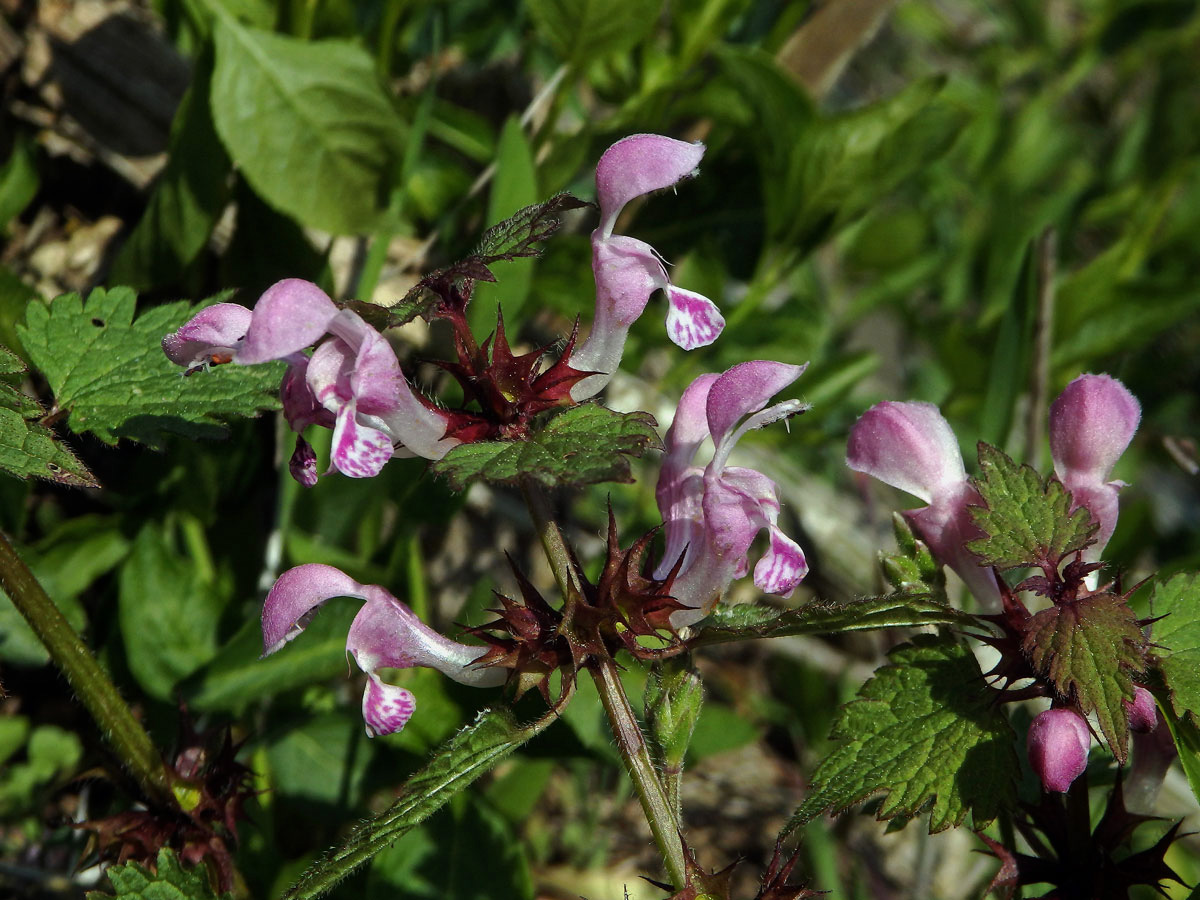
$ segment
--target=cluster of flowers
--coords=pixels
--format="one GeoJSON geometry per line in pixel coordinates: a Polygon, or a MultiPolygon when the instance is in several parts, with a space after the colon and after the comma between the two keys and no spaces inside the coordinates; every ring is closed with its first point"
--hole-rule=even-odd
{"type": "MultiPolygon", "coordinates": [[[[958,573],[984,611],[995,612],[1001,607],[1001,589],[993,569],[983,567],[965,544],[984,535],[972,520],[968,507],[982,502],[968,480],[956,436],[935,405],[918,402],[883,402],[866,411],[851,431],[846,462],[852,468],[922,499],[928,506],[903,513],[918,536],[927,544],[936,559],[958,573]]],[[[1073,508],[1086,507],[1097,526],[1094,542],[1083,553],[1084,562],[1097,562],[1117,525],[1118,495],[1125,483],[1109,480],[1110,473],[1136,432],[1140,419],[1140,405],[1127,388],[1111,376],[1085,374],[1073,380],[1051,406],[1049,417],[1050,443],[1055,474],[1072,495],[1073,508]]],[[[1048,791],[1064,792],[1085,769],[1092,735],[1085,718],[1064,704],[1041,712],[1032,722],[1026,739],[1031,765],[1048,791]]],[[[1148,732],[1156,726],[1156,707],[1152,694],[1138,685],[1133,699],[1125,703],[1131,731],[1148,732]]]]}
{"type": "MultiPolygon", "coordinates": [[[[354,311],[339,308],[316,284],[290,278],[267,289],[252,309],[224,302],[205,309],[162,341],[165,354],[189,373],[225,362],[248,365],[283,359],[288,364],[281,387],[282,411],[298,438],[289,471],[308,487],[318,479],[316,454],[300,433],[310,425],[333,429],[331,468],[351,477],[373,477],[398,453],[439,460],[462,440],[453,435],[454,416],[411,387],[388,341],[354,311]]],[[[748,554],[757,533],[766,529],[770,547],[754,568],[754,582],[765,591],[788,596],[808,570],[802,550],[778,528],[780,507],[776,485],[758,471],[727,465],[733,447],[744,433],[803,411],[806,407],[795,399],[767,407],[769,399],[798,378],[805,366],[753,360],[721,374],[703,375],[686,390],[667,438],[667,452],[657,492],[667,546],[657,577],[675,572],[673,594],[683,608],[671,615],[672,628],[686,627],[708,614],[731,582],[749,572],[748,554]],[[702,467],[693,462],[706,438],[715,447],[712,460],[702,467]]],[[[645,242],[613,232],[620,212],[633,198],[672,186],[695,173],[705,147],[655,135],[636,135],[617,142],[602,155],[596,175],[600,222],[591,239],[597,298],[592,331],[566,362],[576,376],[567,402],[581,402],[602,390],[618,367],[630,328],[658,289],[668,300],[667,331],[674,343],[688,350],[714,342],[725,325],[718,308],[708,299],[672,285],[661,257],[645,242]]],[[[362,708],[368,735],[389,734],[404,726],[416,707],[411,692],[380,680],[378,669],[430,666],[462,683],[483,687],[502,684],[506,672],[479,664],[486,648],[457,643],[432,630],[383,587],[361,584],[331,566],[308,564],[284,572],[267,595],[262,616],[265,656],[297,636],[322,602],[344,595],[365,601],[348,634],[347,650],[368,677],[362,708]]]]}

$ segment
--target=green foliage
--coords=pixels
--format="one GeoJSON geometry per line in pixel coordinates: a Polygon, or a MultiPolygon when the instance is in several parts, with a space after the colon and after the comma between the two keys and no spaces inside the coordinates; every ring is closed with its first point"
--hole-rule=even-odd
{"type": "Polygon", "coordinates": [[[512,484],[531,479],[549,487],[588,484],[609,481],[632,482],[630,460],[661,446],[652,416],[643,412],[619,413],[593,403],[585,403],[563,411],[527,440],[478,442],[459,445],[431,466],[434,472],[446,478],[455,490],[463,490],[475,480],[512,484]]]}
{"type": "Polygon", "coordinates": [[[14,716],[0,719],[0,764],[10,759],[24,747],[25,759],[19,762],[8,762],[0,767],[0,815],[11,816],[28,807],[42,789],[74,772],[83,754],[82,743],[74,733],[53,725],[39,725],[31,729],[29,721],[25,716],[14,716]]]}
{"type": "Polygon", "coordinates": [[[37,192],[40,180],[35,166],[32,142],[21,136],[15,143],[8,158],[0,167],[0,235],[14,217],[20,214],[34,198],[37,192]]]}
{"type": "Polygon", "coordinates": [[[1164,703],[1164,720],[1171,733],[1181,766],[1187,779],[1194,797],[1200,802],[1200,730],[1193,716],[1174,716],[1164,703]]]}
{"type": "Polygon", "coordinates": [[[973,653],[960,640],[923,634],[889,653],[890,664],[878,670],[856,699],[844,707],[833,727],[832,739],[840,742],[813,774],[811,793],[785,827],[789,833],[827,810],[841,811],[875,794],[887,792],[876,815],[882,820],[912,817],[929,809],[931,834],[961,824],[969,810],[977,831],[1015,803],[1018,768],[1013,730],[984,683],[973,653]]]}
{"type": "Polygon", "coordinates": [[[881,562],[885,576],[897,592],[909,594],[927,594],[939,600],[945,600],[945,577],[943,568],[935,559],[925,543],[917,539],[908,522],[902,514],[894,513],[892,519],[894,533],[900,550],[899,554],[881,554],[881,562]]]}
{"type": "MultiPolygon", "coordinates": [[[[153,870],[134,862],[111,866],[106,872],[116,894],[112,895],[92,891],[87,894],[88,900],[109,900],[110,896],[122,900],[219,900],[209,882],[206,869],[203,865],[185,869],[172,850],[162,849],[159,853],[153,870]]],[[[224,894],[223,899],[232,895],[224,894]]]]}
{"type": "Polygon", "coordinates": [[[18,477],[47,479],[61,484],[82,487],[95,487],[99,484],[88,468],[47,429],[28,420],[16,410],[0,408],[0,468],[18,477]]]}
{"type": "MultiPolygon", "coordinates": [[[[217,625],[228,595],[228,587],[211,571],[174,551],[161,524],[150,522],[139,533],[120,572],[119,585],[118,619],[125,643],[129,668],[147,693],[159,700],[172,701],[177,684],[212,658],[217,650],[217,625]]],[[[196,533],[198,526],[194,521],[183,525],[196,533]]]]}
{"type": "Polygon", "coordinates": [[[974,483],[985,505],[981,507],[969,507],[975,522],[988,536],[968,543],[968,549],[979,556],[984,564],[1006,569],[1031,566],[1056,567],[1065,555],[1081,550],[1089,544],[1098,526],[1084,507],[1071,512],[1071,495],[1056,478],[1043,479],[1031,466],[1017,464],[1003,452],[982,442],[978,448],[980,473],[974,483]]]}
{"type": "Polygon", "coordinates": [[[531,0],[527,9],[538,30],[554,48],[561,59],[578,71],[590,62],[610,55],[627,52],[646,36],[655,25],[654,11],[638,0],[531,0]]]}
{"type": "Polygon", "coordinates": [[[1200,575],[1179,573],[1166,581],[1156,584],[1151,597],[1151,608],[1155,616],[1164,616],[1154,626],[1154,639],[1159,668],[1170,692],[1172,706],[1177,717],[1190,718],[1193,724],[1200,724],[1200,575]]]}
{"type": "Polygon", "coordinates": [[[379,87],[371,57],[356,43],[338,40],[308,42],[241,25],[224,15],[216,26],[216,65],[212,86],[212,110],[216,130],[234,162],[266,201],[308,226],[345,234],[367,231],[378,223],[387,205],[389,182],[404,150],[403,127],[389,99],[379,87]]]}
{"type": "Polygon", "coordinates": [[[358,825],[343,844],[310,867],[284,896],[286,900],[306,900],[324,895],[344,878],[442,807],[455,795],[544,728],[554,717],[548,717],[533,725],[520,726],[506,710],[485,710],[475,721],[440,748],[429,763],[405,782],[398,799],[384,812],[358,825]]]}
{"type": "Polygon", "coordinates": [[[54,395],[54,413],[67,416],[71,429],[78,434],[89,432],[110,444],[127,437],[160,448],[168,431],[192,437],[213,437],[223,433],[218,423],[224,418],[255,415],[261,410],[278,408],[276,396],[281,366],[246,367],[228,366],[213,375],[187,377],[160,351],[161,338],[181,325],[198,310],[185,303],[171,303],[148,310],[135,319],[136,294],[129,288],[93,289],[85,304],[77,293],[60,296],[48,304],[31,303],[19,334],[33,364],[44,374],[54,395]]]}
{"type": "Polygon", "coordinates": [[[845,603],[817,600],[796,609],[782,610],[750,604],[719,606],[695,627],[699,634],[690,643],[695,646],[800,634],[830,634],[838,632],[942,624],[969,625],[975,623],[972,616],[949,606],[931,595],[895,593],[881,597],[865,598],[845,603]]]}
{"type": "Polygon", "coordinates": [[[665,767],[680,768],[688,749],[703,705],[703,685],[697,673],[674,661],[655,667],[647,677],[644,700],[645,717],[649,736],[656,749],[659,761],[665,767]]]}
{"type": "Polygon", "coordinates": [[[1035,614],[1026,631],[1023,647],[1037,671],[1051,681],[1060,695],[1075,698],[1086,715],[1095,712],[1101,729],[1115,757],[1123,764],[1127,756],[1128,718],[1121,701],[1133,699],[1134,689],[1131,676],[1142,672],[1145,666],[1145,640],[1132,611],[1122,599],[1108,594],[1095,594],[1074,602],[1056,605],[1035,614]]]}

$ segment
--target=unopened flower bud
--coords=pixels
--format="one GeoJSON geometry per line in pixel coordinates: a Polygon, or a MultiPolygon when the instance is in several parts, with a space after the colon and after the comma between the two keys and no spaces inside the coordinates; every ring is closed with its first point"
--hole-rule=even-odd
{"type": "Polygon", "coordinates": [[[668,770],[680,770],[702,706],[703,688],[699,677],[693,670],[669,664],[662,671],[652,673],[646,684],[645,707],[649,732],[659,751],[662,765],[668,770]]]}
{"type": "Polygon", "coordinates": [[[1142,734],[1153,732],[1157,724],[1157,708],[1155,700],[1150,691],[1140,686],[1135,686],[1135,692],[1133,701],[1123,701],[1131,731],[1142,734]]]}
{"type": "Polygon", "coordinates": [[[1048,791],[1065,793],[1073,782],[1086,768],[1091,735],[1084,719],[1072,710],[1060,708],[1043,711],[1030,724],[1027,740],[1027,748],[1031,766],[1048,791]]]}

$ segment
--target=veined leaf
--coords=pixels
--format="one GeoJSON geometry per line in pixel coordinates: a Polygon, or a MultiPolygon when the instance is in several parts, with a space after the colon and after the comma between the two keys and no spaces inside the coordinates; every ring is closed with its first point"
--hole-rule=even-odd
{"type": "MultiPolygon", "coordinates": [[[[158,854],[155,872],[135,862],[108,867],[107,875],[115,890],[117,900],[219,900],[209,883],[206,866],[200,865],[185,870],[172,850],[162,848],[158,854]]],[[[110,895],[91,890],[87,895],[87,900],[109,900],[110,895]]],[[[225,893],[222,898],[232,896],[225,893]]]]}
{"type": "Polygon", "coordinates": [[[1098,527],[1086,509],[1081,507],[1072,512],[1070,494],[1057,478],[1044,479],[1029,465],[1018,465],[1000,450],[980,442],[978,449],[980,474],[973,481],[986,506],[970,508],[974,521],[988,536],[968,543],[968,549],[980,556],[983,563],[1005,569],[1029,566],[1057,566],[1065,555],[1082,549],[1092,542],[1092,536],[1098,527]]]}
{"type": "Polygon", "coordinates": [[[841,710],[830,737],[842,742],[820,763],[813,777],[811,793],[784,828],[788,834],[828,810],[840,811],[875,794],[886,793],[877,813],[879,819],[909,818],[929,808],[931,833],[961,824],[969,810],[976,830],[993,820],[1001,810],[1015,804],[1019,767],[1015,749],[1016,737],[1002,709],[994,703],[972,652],[962,641],[930,635],[920,635],[889,653],[890,663],[878,670],[859,692],[859,697],[841,710]]]}
{"type": "Polygon", "coordinates": [[[1095,712],[1101,729],[1118,761],[1123,765],[1127,756],[1128,721],[1122,700],[1133,700],[1134,688],[1131,675],[1142,672],[1145,666],[1145,638],[1132,611],[1121,598],[1108,594],[1096,594],[1071,603],[1064,603],[1043,610],[1034,615],[1025,634],[1023,649],[1029,656],[1036,670],[1051,681],[1063,697],[1075,696],[1086,715],[1095,712]]]}
{"type": "Polygon", "coordinates": [[[181,369],[170,362],[161,351],[161,338],[181,325],[198,309],[182,302],[155,307],[134,319],[136,295],[130,288],[94,289],[84,303],[78,294],[61,295],[49,304],[31,303],[18,334],[34,365],[45,375],[55,397],[55,412],[67,415],[70,428],[76,433],[91,432],[110,444],[126,437],[159,447],[166,431],[194,437],[213,437],[222,434],[221,419],[249,415],[278,407],[277,393],[282,364],[249,367],[227,366],[215,372],[184,378],[181,369]]]}
{"type": "Polygon", "coordinates": [[[586,403],[569,409],[552,419],[541,431],[522,441],[486,441],[459,445],[432,466],[433,471],[447,478],[454,490],[463,490],[475,480],[515,484],[527,477],[549,486],[578,485],[608,481],[632,482],[629,459],[641,456],[646,450],[661,447],[653,418],[645,412],[619,413],[593,403],[586,403]]]}
{"type": "Polygon", "coordinates": [[[1200,724],[1200,575],[1181,573],[1156,586],[1151,597],[1151,609],[1155,615],[1164,617],[1154,625],[1154,640],[1159,649],[1159,667],[1171,695],[1172,706],[1177,717],[1190,717],[1193,725],[1200,724]]]}
{"type": "Polygon", "coordinates": [[[218,13],[216,28],[216,65],[212,88],[212,112],[216,130],[229,153],[252,186],[269,203],[306,226],[344,234],[367,232],[386,209],[389,185],[404,148],[402,125],[392,104],[377,82],[373,60],[359,44],[340,40],[305,41],[238,24],[230,15],[218,13]]]}

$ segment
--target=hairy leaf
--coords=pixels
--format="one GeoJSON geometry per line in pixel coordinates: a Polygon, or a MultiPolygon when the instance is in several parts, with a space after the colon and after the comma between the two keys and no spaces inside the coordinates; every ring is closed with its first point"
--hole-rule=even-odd
{"type": "Polygon", "coordinates": [[[378,84],[372,57],[357,43],[339,40],[308,41],[240,25],[229,14],[219,15],[216,30],[216,65],[212,87],[212,112],[216,130],[229,153],[252,186],[269,203],[306,226],[346,234],[368,231],[386,209],[389,182],[404,149],[403,128],[390,100],[378,84]]]}
{"type": "Polygon", "coordinates": [[[593,403],[587,403],[569,409],[552,419],[545,427],[527,440],[506,442],[495,441],[460,444],[432,466],[433,471],[446,477],[455,490],[463,490],[475,480],[515,484],[526,478],[532,478],[548,486],[577,485],[609,481],[632,482],[629,459],[640,456],[648,449],[662,448],[655,428],[655,420],[645,412],[619,413],[593,403]]]}
{"type": "Polygon", "coordinates": [[[859,698],[843,707],[834,725],[832,739],[844,742],[820,763],[812,779],[811,793],[784,828],[788,834],[828,810],[840,811],[875,794],[886,792],[877,814],[881,820],[912,817],[929,808],[931,833],[961,824],[969,810],[974,828],[981,828],[1015,802],[1018,771],[1014,733],[1002,709],[994,703],[970,648],[956,639],[923,634],[890,652],[889,660],[859,692],[859,698]]]}
{"type": "Polygon", "coordinates": [[[1001,451],[981,442],[978,447],[980,474],[973,480],[985,506],[970,508],[975,522],[988,536],[968,543],[968,549],[980,556],[983,563],[1005,569],[1030,566],[1057,566],[1065,555],[1082,549],[1092,542],[1092,537],[1098,526],[1083,507],[1071,512],[1071,495],[1056,477],[1044,479],[1028,465],[1018,465],[1001,451]]]}
{"type": "Polygon", "coordinates": [[[694,646],[800,634],[825,634],[849,631],[942,624],[973,625],[975,617],[947,605],[929,594],[895,593],[882,597],[866,598],[846,603],[837,603],[817,600],[797,609],[783,610],[749,604],[717,607],[714,612],[695,626],[699,634],[690,643],[694,646]]]}
{"type": "Polygon", "coordinates": [[[395,803],[381,814],[358,825],[343,844],[312,865],[284,895],[284,900],[308,900],[325,894],[344,878],[439,809],[451,798],[548,725],[555,717],[549,716],[532,725],[520,726],[505,709],[491,709],[481,713],[476,722],[461,731],[440,748],[429,763],[406,781],[395,803]]]}
{"type": "Polygon", "coordinates": [[[48,479],[66,485],[97,488],[98,483],[88,468],[47,429],[27,420],[17,411],[10,409],[0,409],[0,468],[20,478],[32,477],[48,479]]]}
{"type": "Polygon", "coordinates": [[[945,601],[945,576],[943,568],[935,559],[925,543],[917,539],[906,518],[901,513],[893,513],[893,528],[900,552],[896,554],[881,554],[881,563],[885,576],[896,591],[916,594],[927,593],[940,600],[945,601]]]}
{"type": "MultiPolygon", "coordinates": [[[[172,850],[160,849],[154,872],[135,862],[111,866],[106,873],[116,892],[115,897],[119,900],[219,900],[208,881],[206,868],[202,865],[185,870],[172,850]]],[[[87,893],[87,900],[107,900],[111,896],[97,891],[87,893]]]]}
{"type": "Polygon", "coordinates": [[[1171,695],[1172,705],[1177,716],[1191,718],[1194,724],[1200,724],[1200,575],[1181,573],[1155,586],[1150,603],[1155,616],[1165,616],[1154,625],[1154,640],[1159,649],[1159,667],[1171,695]]]}
{"type": "Polygon", "coordinates": [[[181,325],[198,310],[181,301],[156,307],[134,319],[136,295],[130,288],[94,289],[84,303],[78,294],[61,295],[49,304],[31,303],[19,335],[34,365],[44,374],[56,398],[53,414],[67,414],[69,427],[76,433],[91,432],[110,444],[126,437],[159,447],[166,431],[194,437],[214,437],[224,433],[219,424],[222,418],[256,415],[259,411],[278,408],[277,392],[282,364],[249,367],[231,366],[186,378],[161,352],[161,338],[181,325]]]}
{"type": "Polygon", "coordinates": [[[1128,723],[1122,700],[1133,700],[1134,690],[1131,674],[1143,672],[1145,664],[1145,639],[1130,608],[1121,598],[1108,594],[1097,594],[1079,600],[1050,607],[1035,614],[1026,630],[1022,647],[1038,672],[1049,679],[1063,697],[1076,697],[1085,714],[1095,712],[1101,729],[1118,761],[1123,765],[1127,756],[1128,723]]]}

